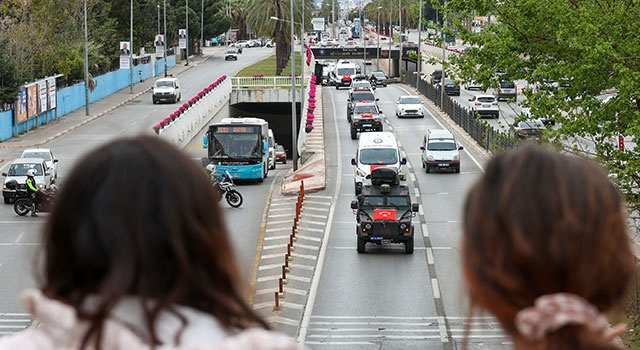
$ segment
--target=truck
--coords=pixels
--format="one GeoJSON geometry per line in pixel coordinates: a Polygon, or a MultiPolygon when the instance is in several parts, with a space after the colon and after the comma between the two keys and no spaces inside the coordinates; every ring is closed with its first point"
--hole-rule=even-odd
{"type": "Polygon", "coordinates": [[[371,174],[366,177],[370,182],[363,186],[361,194],[351,202],[351,208],[356,217],[357,252],[363,255],[367,243],[379,245],[390,243],[404,244],[404,252],[411,255],[414,250],[414,227],[411,220],[419,210],[419,203],[412,202],[408,186],[399,183],[404,177],[394,169],[389,167],[380,167],[372,170],[371,174]]]}

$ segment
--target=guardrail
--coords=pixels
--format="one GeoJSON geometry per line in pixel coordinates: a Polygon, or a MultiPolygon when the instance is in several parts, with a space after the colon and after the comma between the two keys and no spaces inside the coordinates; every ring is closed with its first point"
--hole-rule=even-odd
{"type": "MultiPolygon", "coordinates": [[[[292,84],[291,76],[274,76],[270,77],[262,76],[254,76],[252,77],[231,77],[232,85],[232,89],[241,88],[291,88],[292,84]]],[[[302,78],[299,76],[295,76],[295,87],[302,87],[302,78]]]]}

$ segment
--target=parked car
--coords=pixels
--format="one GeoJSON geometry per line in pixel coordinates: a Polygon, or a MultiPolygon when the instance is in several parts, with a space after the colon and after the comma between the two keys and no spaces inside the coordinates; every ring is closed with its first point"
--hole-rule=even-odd
{"type": "Polygon", "coordinates": [[[475,95],[468,99],[470,108],[470,110],[476,114],[480,117],[484,117],[487,116],[495,118],[499,118],[499,107],[498,102],[494,96],[487,94],[481,95],[475,95]]]}
{"type": "Polygon", "coordinates": [[[517,89],[514,81],[502,81],[498,87],[495,91],[495,94],[498,101],[502,99],[517,99],[517,89]]]}
{"type": "Polygon", "coordinates": [[[1,174],[6,177],[3,186],[3,191],[4,203],[6,204],[10,203],[16,197],[16,189],[9,188],[7,185],[8,181],[15,180],[18,184],[18,188],[22,189],[26,188],[27,171],[31,169],[35,169],[35,174],[34,178],[39,189],[49,189],[52,183],[51,178],[51,173],[48,168],[45,160],[41,158],[17,158],[10,164],[7,172],[1,174]]]}
{"type": "Polygon", "coordinates": [[[445,78],[443,82],[444,88],[444,92],[447,96],[448,95],[460,96],[460,87],[457,82],[453,79],[449,78],[445,78]]]}
{"type": "Polygon", "coordinates": [[[249,42],[246,40],[238,40],[235,44],[231,45],[238,48],[246,48],[250,46],[249,42]]]}
{"type": "Polygon", "coordinates": [[[541,140],[543,132],[546,128],[542,120],[536,119],[532,119],[534,120],[517,121],[513,124],[512,135],[517,138],[524,139],[532,138],[537,140],[541,140]]]}
{"type": "Polygon", "coordinates": [[[423,103],[420,97],[415,95],[405,95],[401,96],[396,100],[395,113],[398,118],[407,117],[424,117],[424,110],[423,103]]]}
{"type": "Polygon", "coordinates": [[[51,174],[51,182],[54,183],[57,178],[57,172],[58,160],[53,154],[51,150],[47,148],[34,148],[30,149],[25,149],[22,154],[20,158],[39,158],[44,159],[49,170],[51,174]]]}
{"type": "Polygon", "coordinates": [[[230,60],[238,60],[238,52],[235,50],[227,50],[225,54],[225,61],[230,60]]]}
{"type": "Polygon", "coordinates": [[[284,147],[282,145],[278,144],[277,144],[275,148],[276,154],[275,152],[276,158],[276,162],[281,162],[282,164],[286,164],[287,160],[286,151],[284,147]]]}

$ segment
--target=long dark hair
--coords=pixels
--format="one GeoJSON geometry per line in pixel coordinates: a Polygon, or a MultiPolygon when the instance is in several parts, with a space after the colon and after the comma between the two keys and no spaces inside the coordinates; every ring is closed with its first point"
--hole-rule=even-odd
{"type": "Polygon", "coordinates": [[[42,265],[41,288],[46,295],[72,305],[78,312],[79,317],[89,321],[90,326],[82,344],[100,346],[103,326],[113,307],[125,296],[135,296],[141,299],[144,310],[145,330],[151,339],[146,339],[152,346],[160,343],[158,335],[154,331],[154,323],[161,311],[174,312],[186,324],[186,319],[175,311],[175,306],[184,305],[212,315],[229,331],[258,326],[267,329],[268,325],[247,306],[240,294],[239,274],[221,209],[215,193],[202,168],[175,147],[154,135],[118,139],[95,149],[79,160],[61,190],[44,231],[44,261],[42,265]],[[98,297],[97,307],[89,310],[82,306],[90,295],[98,297]]]}
{"type": "MultiPolygon", "coordinates": [[[[478,308],[489,311],[500,321],[506,332],[512,335],[518,334],[513,322],[517,312],[533,305],[536,298],[543,295],[562,292],[575,294],[584,298],[605,314],[621,303],[630,284],[636,265],[628,236],[625,206],[617,190],[600,167],[589,160],[529,144],[516,151],[495,155],[488,164],[484,175],[469,193],[465,204],[462,254],[465,280],[469,289],[472,305],[471,313],[478,308]]],[[[580,325],[568,325],[546,336],[546,349],[616,349],[608,340],[580,325]]]]}

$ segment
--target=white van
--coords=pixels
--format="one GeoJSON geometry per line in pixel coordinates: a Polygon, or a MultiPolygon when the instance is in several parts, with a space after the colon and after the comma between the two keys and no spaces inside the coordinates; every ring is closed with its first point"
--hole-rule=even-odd
{"type": "Polygon", "coordinates": [[[464,150],[462,146],[459,146],[453,134],[449,130],[440,129],[438,130],[428,130],[423,139],[423,145],[419,147],[422,151],[422,166],[427,174],[433,169],[453,169],[456,173],[460,173],[460,150],[464,150]]]}
{"type": "MultiPolygon", "coordinates": [[[[363,183],[368,174],[369,176],[372,170],[378,167],[391,167],[400,172],[402,165],[406,164],[406,158],[401,158],[397,141],[395,135],[391,132],[368,132],[360,134],[356,158],[352,158],[351,162],[354,167],[354,180],[355,194],[359,195],[362,190],[363,183]]],[[[401,180],[404,175],[400,174],[401,180]]]]}
{"type": "Polygon", "coordinates": [[[352,81],[357,73],[357,68],[355,64],[347,60],[343,60],[336,64],[332,76],[337,90],[341,87],[350,87],[352,81]]]}
{"type": "Polygon", "coordinates": [[[165,78],[160,78],[154,83],[152,97],[153,104],[160,102],[168,102],[175,103],[181,100],[181,92],[180,83],[178,79],[174,77],[167,77],[165,78]]]}
{"type": "Polygon", "coordinates": [[[275,143],[276,144],[274,136],[272,129],[268,129],[268,159],[269,169],[275,169],[276,167],[275,143]]]}

